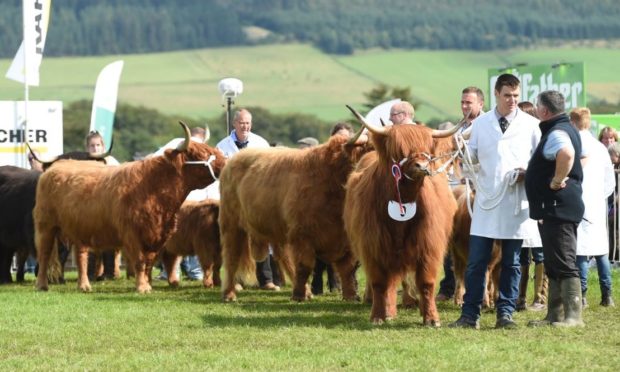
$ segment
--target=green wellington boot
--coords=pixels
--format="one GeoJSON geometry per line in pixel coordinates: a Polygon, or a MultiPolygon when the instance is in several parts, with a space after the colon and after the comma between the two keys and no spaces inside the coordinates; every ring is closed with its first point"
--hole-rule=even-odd
{"type": "Polygon", "coordinates": [[[562,301],[564,308],[565,316],[563,321],[553,322],[552,325],[559,327],[583,327],[584,325],[582,318],[582,308],[581,285],[579,277],[573,277],[560,280],[560,284],[562,301]]]}
{"type": "Polygon", "coordinates": [[[528,323],[528,327],[533,327],[548,326],[555,322],[560,322],[564,320],[564,308],[559,280],[548,278],[548,295],[547,314],[545,318],[541,320],[535,320],[528,323]]]}

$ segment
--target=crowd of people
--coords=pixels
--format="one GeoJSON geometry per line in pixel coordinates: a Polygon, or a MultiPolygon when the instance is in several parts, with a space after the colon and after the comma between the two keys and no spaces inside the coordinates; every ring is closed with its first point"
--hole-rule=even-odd
{"type": "MultiPolygon", "coordinates": [[[[588,273],[592,262],[596,265],[601,293],[601,306],[614,306],[611,284],[612,267],[618,263],[618,189],[617,174],[620,167],[620,145],[617,132],[609,126],[601,130],[597,140],[591,132],[591,114],[587,108],[575,108],[567,113],[565,99],[559,91],[546,91],[539,94],[535,103],[521,100],[521,83],[515,75],[503,74],[497,78],[494,90],[496,105],[484,113],[485,98],[481,89],[471,86],[461,91],[462,128],[459,132],[465,140],[469,160],[463,159],[461,172],[454,172],[450,181],[452,186],[475,184],[476,194],[472,212],[463,304],[460,317],[448,326],[462,328],[479,328],[484,294],[487,289],[486,274],[493,246],[497,241],[501,246],[501,257],[498,296],[495,302],[496,328],[515,328],[514,311],[547,309],[546,317],[529,325],[583,326],[582,310],[587,307],[588,273]],[[533,259],[534,295],[531,305],[527,306],[527,291],[533,259]]],[[[270,146],[264,138],[252,132],[252,115],[247,109],[239,109],[233,117],[233,130],[215,146],[229,159],[244,148],[266,148],[270,146]]],[[[278,291],[284,281],[270,246],[267,258],[255,264],[260,289],[278,291]]],[[[326,270],[329,291],[337,291],[340,287],[338,277],[328,262],[323,262],[317,256],[311,286],[313,294],[323,294],[323,275],[326,270]]],[[[89,276],[95,279],[111,279],[119,276],[114,270],[116,256],[111,252],[100,258],[93,256],[88,261],[103,263],[89,266],[89,276]]],[[[445,271],[435,300],[444,301],[452,299],[456,290],[451,255],[446,255],[443,266],[445,271]]],[[[389,118],[393,125],[416,125],[414,106],[402,100],[391,107],[389,118]]],[[[195,255],[182,259],[183,270],[190,280],[202,280],[202,273],[195,255]]],[[[105,149],[102,136],[94,130],[86,136],[86,149],[91,153],[103,153],[105,149]]],[[[219,199],[219,186],[216,182],[205,189],[192,192],[187,200],[219,199]]],[[[353,136],[353,130],[348,123],[336,123],[330,135],[353,136]]],[[[305,137],[298,141],[299,149],[320,145],[316,138],[305,137]]],[[[193,128],[191,134],[194,141],[205,141],[205,131],[201,128],[193,128]]],[[[174,140],[153,154],[158,157],[168,148],[176,148],[174,140]]],[[[109,165],[119,164],[113,159],[107,159],[109,165]]],[[[162,270],[159,277],[166,279],[166,272],[162,270]]],[[[31,158],[31,167],[39,166],[31,158]]]]}

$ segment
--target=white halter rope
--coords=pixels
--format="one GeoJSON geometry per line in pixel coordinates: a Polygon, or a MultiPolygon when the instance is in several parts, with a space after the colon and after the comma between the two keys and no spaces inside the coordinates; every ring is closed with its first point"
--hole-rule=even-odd
{"type": "MultiPolygon", "coordinates": [[[[474,171],[474,168],[470,153],[461,134],[458,134],[455,138],[457,142],[457,147],[460,155],[463,161],[463,167],[473,176],[469,179],[473,184],[476,192],[480,192],[489,203],[484,205],[480,198],[475,198],[475,200],[481,209],[486,210],[490,210],[496,208],[504,197],[509,187],[515,187],[515,202],[514,215],[518,214],[520,210],[520,185],[516,183],[519,176],[519,170],[515,169],[506,173],[499,187],[493,195],[482,188],[474,171]]],[[[469,184],[466,190],[469,199],[469,184]]],[[[470,215],[473,213],[469,207],[470,215]]],[[[468,208],[470,203],[468,202],[468,208]]]]}
{"type": "Polygon", "coordinates": [[[218,179],[215,174],[211,164],[216,158],[216,156],[211,154],[207,161],[186,161],[185,164],[197,164],[207,166],[214,180],[218,180],[218,179]]]}

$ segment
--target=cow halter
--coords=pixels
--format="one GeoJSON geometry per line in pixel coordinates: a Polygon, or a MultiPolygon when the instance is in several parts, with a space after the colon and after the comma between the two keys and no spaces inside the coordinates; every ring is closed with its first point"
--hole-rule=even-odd
{"type": "MultiPolygon", "coordinates": [[[[397,201],[391,200],[388,203],[388,214],[393,220],[400,221],[407,221],[414,217],[416,210],[416,203],[402,203],[399,186],[399,182],[403,175],[401,167],[407,160],[406,157],[399,162],[393,161],[391,169],[392,177],[393,175],[396,191],[397,201]]],[[[405,178],[412,179],[405,174],[405,178]]]]}
{"type": "Polygon", "coordinates": [[[211,164],[216,158],[216,156],[212,154],[206,161],[186,161],[185,164],[189,164],[191,165],[195,164],[207,166],[213,179],[217,181],[219,177],[216,177],[215,173],[211,164]]]}

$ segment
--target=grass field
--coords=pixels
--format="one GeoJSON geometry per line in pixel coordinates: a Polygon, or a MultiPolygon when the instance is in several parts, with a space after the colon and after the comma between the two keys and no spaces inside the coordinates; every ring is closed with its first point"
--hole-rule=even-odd
{"type": "MultiPolygon", "coordinates": [[[[240,293],[238,303],[222,304],[219,289],[203,289],[198,282],[182,282],[179,288],[170,290],[165,282],[155,281],[153,294],[141,295],[134,292],[133,282],[125,279],[93,283],[93,293],[84,294],[77,291],[75,273],[70,273],[68,285],[52,285],[49,292],[35,292],[31,273],[25,284],[0,286],[0,370],[111,370],[115,371],[136,370],[270,370],[320,371],[327,370],[488,370],[497,371],[528,370],[616,370],[620,364],[620,308],[604,308],[597,305],[600,299],[595,271],[590,274],[589,307],[584,313],[586,327],[578,329],[528,328],[524,326],[528,320],[541,318],[545,314],[530,312],[516,313],[516,320],[520,326],[517,330],[493,330],[495,315],[483,313],[481,331],[448,329],[445,325],[459,317],[459,309],[451,303],[440,303],[438,307],[444,327],[440,329],[425,328],[417,311],[399,309],[398,318],[381,326],[372,326],[369,321],[369,305],[343,302],[336,293],[319,296],[307,303],[290,302],[291,288],[287,287],[280,292],[247,290],[240,293]]],[[[613,272],[614,288],[620,288],[619,270],[613,272]]]]}
{"type": "MultiPolygon", "coordinates": [[[[61,100],[66,103],[79,99],[92,99],[97,75],[106,64],[118,59],[126,61],[119,92],[119,101],[156,108],[168,114],[182,114],[197,118],[213,118],[224,110],[217,86],[219,79],[230,76],[240,78],[244,83],[244,92],[237,100],[238,105],[264,107],[275,112],[297,112],[312,113],[326,120],[335,121],[349,116],[343,105],[348,104],[360,107],[364,100],[363,94],[380,82],[397,86],[410,86],[416,101],[422,104],[416,115],[421,120],[456,118],[459,114],[460,89],[468,85],[486,86],[487,69],[518,63],[539,64],[551,64],[560,61],[585,61],[587,92],[590,97],[601,98],[616,102],[620,99],[620,76],[617,72],[617,62],[620,58],[620,48],[571,47],[530,50],[511,50],[503,52],[441,51],[418,50],[410,51],[368,51],[349,56],[329,56],[307,45],[292,44],[250,47],[207,49],[154,54],[72,58],[44,58],[41,69],[41,86],[30,88],[30,99],[35,100],[61,100]]],[[[23,86],[8,79],[0,79],[0,100],[21,100],[24,96],[23,86]]],[[[11,60],[3,59],[0,63],[0,71],[7,71],[11,60]]]]}

